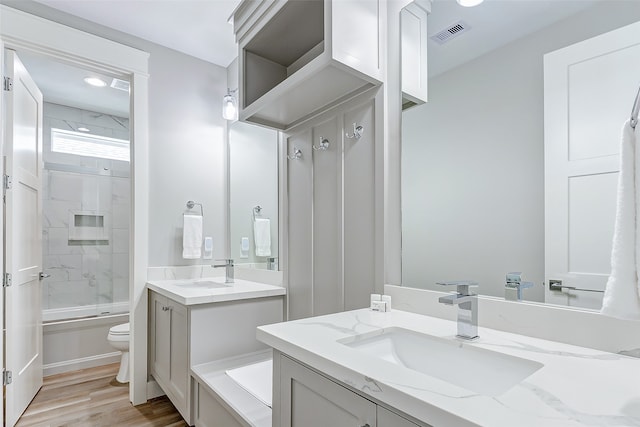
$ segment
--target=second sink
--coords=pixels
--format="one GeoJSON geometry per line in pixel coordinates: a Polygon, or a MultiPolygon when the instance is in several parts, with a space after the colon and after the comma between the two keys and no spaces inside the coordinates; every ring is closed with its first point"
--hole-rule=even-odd
{"type": "Polygon", "coordinates": [[[464,343],[457,340],[441,338],[401,328],[389,328],[372,333],[359,335],[338,341],[339,342],[366,354],[445,381],[483,395],[498,396],[522,381],[541,368],[543,364],[530,360],[476,347],[472,344],[464,343]]]}

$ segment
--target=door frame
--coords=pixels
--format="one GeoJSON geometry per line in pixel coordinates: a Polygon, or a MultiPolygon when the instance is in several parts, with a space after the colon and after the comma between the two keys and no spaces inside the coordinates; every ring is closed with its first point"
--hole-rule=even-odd
{"type": "MultiPolygon", "coordinates": [[[[84,68],[127,75],[131,81],[130,104],[131,187],[130,237],[129,250],[130,271],[129,281],[131,334],[130,339],[131,366],[130,401],[135,405],[147,402],[147,302],[145,288],[148,264],[148,176],[148,63],[149,53],[127,46],[45,19],[0,4],[0,48],[3,52],[0,64],[4,74],[4,49],[9,48],[20,51],[28,51],[84,68]]],[[[4,117],[4,89],[0,94],[0,117],[4,117]]],[[[0,131],[0,150],[4,152],[5,136],[0,131]]],[[[0,239],[4,238],[4,230],[0,228],[0,239]]],[[[0,166],[0,173],[4,174],[3,166],[0,166]]],[[[0,337],[0,344],[4,346],[3,338],[0,337]]],[[[0,357],[4,367],[4,360],[0,357]]]]}

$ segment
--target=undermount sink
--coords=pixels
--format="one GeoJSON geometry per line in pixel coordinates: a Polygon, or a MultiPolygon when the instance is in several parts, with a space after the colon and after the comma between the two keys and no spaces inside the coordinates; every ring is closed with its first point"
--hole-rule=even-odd
{"type": "Polygon", "coordinates": [[[221,278],[219,282],[212,279],[202,280],[190,280],[182,282],[177,283],[174,285],[186,288],[199,288],[206,289],[223,288],[232,286],[232,284],[227,284],[224,282],[224,278],[221,278]]]}
{"type": "Polygon", "coordinates": [[[453,339],[446,339],[432,336],[401,328],[388,328],[383,330],[339,340],[338,342],[366,354],[451,383],[482,395],[497,396],[505,392],[531,375],[542,367],[541,363],[477,347],[472,344],[453,339]]]}

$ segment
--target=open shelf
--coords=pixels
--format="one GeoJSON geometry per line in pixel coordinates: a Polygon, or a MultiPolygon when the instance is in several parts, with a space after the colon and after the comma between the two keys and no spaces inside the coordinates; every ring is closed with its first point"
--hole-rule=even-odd
{"type": "Polygon", "coordinates": [[[257,34],[244,48],[244,71],[245,75],[244,98],[244,105],[248,106],[258,99],[319,55],[324,52],[324,2],[320,0],[302,1],[294,1],[287,3],[257,34]]]}

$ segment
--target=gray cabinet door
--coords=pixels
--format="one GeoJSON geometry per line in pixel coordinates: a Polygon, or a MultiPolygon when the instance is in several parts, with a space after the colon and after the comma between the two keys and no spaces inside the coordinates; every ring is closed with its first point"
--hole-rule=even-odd
{"type": "Polygon", "coordinates": [[[169,348],[169,384],[177,398],[186,406],[189,373],[188,348],[187,313],[187,308],[168,299],[169,306],[167,311],[170,319],[169,348]]]}
{"type": "Polygon", "coordinates": [[[166,298],[154,292],[150,292],[149,322],[149,360],[151,374],[158,380],[167,380],[169,371],[170,355],[169,351],[170,345],[168,330],[169,332],[170,319],[166,312],[167,300],[166,298]]]}
{"type": "Polygon", "coordinates": [[[280,406],[282,418],[282,427],[325,427],[329,426],[340,427],[376,427],[376,405],[370,401],[333,382],[322,376],[283,356],[281,360],[280,378],[281,382],[281,397],[280,406]]]}
{"type": "Polygon", "coordinates": [[[189,379],[187,313],[187,308],[155,292],[150,292],[149,321],[149,359],[150,371],[158,383],[185,419],[188,419],[188,394],[189,379]]]}
{"type": "Polygon", "coordinates": [[[419,427],[418,425],[382,407],[378,406],[377,409],[377,427],[419,427]]]}

